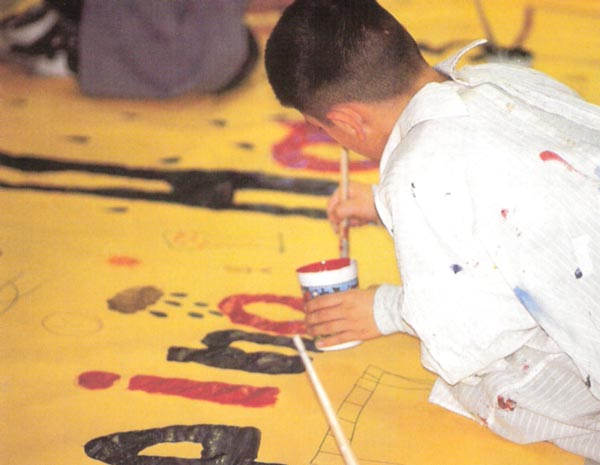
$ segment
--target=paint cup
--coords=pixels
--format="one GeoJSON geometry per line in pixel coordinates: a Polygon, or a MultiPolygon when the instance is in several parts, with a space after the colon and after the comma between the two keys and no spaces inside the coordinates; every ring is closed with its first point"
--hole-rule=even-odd
{"type": "MultiPolygon", "coordinates": [[[[296,270],[297,275],[302,291],[303,299],[307,301],[319,296],[353,289],[358,287],[358,270],[356,261],[348,258],[339,258],[316,262],[300,267],[296,270]]],[[[358,346],[363,341],[349,341],[332,346],[320,348],[319,350],[326,351],[340,350],[358,346]]]]}

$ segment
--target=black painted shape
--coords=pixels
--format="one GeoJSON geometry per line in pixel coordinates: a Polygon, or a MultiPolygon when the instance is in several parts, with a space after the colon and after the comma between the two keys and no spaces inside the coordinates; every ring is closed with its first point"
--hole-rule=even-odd
{"type": "MultiPolygon", "coordinates": [[[[262,333],[253,333],[237,330],[224,330],[217,331],[207,334],[201,342],[209,347],[229,347],[233,342],[240,341],[252,342],[257,344],[283,347],[287,347],[296,350],[292,338],[285,336],[278,336],[262,333]]],[[[306,349],[312,351],[317,351],[314,341],[309,339],[303,339],[306,349]]]]}
{"type": "Polygon", "coordinates": [[[111,434],[91,440],[84,447],[85,452],[90,458],[101,461],[110,465],[269,465],[255,461],[260,445],[260,431],[253,427],[239,427],[223,425],[175,425],[167,427],[111,434]],[[199,459],[137,455],[146,448],[163,443],[177,443],[186,442],[198,443],[202,445],[202,451],[199,459]]]}
{"type": "MultiPolygon", "coordinates": [[[[209,333],[201,342],[209,348],[203,349],[198,349],[182,347],[169,347],[167,355],[167,361],[184,362],[192,362],[218,368],[239,370],[247,372],[277,375],[284,374],[303,373],[305,369],[300,356],[290,356],[273,352],[262,351],[249,353],[237,348],[229,347],[235,341],[245,341],[265,345],[270,345],[282,347],[295,348],[292,338],[281,336],[274,336],[262,333],[251,333],[235,330],[226,330],[209,333]]],[[[313,340],[303,340],[308,350],[317,351],[313,340]]]]}
{"type": "Polygon", "coordinates": [[[292,357],[272,352],[255,352],[249,354],[240,349],[230,347],[201,349],[197,349],[182,347],[170,347],[168,350],[167,360],[179,362],[193,362],[213,367],[224,369],[231,369],[254,373],[273,374],[271,375],[300,373],[304,371],[303,363],[298,355],[292,357]]]}
{"type": "Polygon", "coordinates": [[[134,179],[165,181],[171,186],[171,192],[156,192],[122,188],[91,188],[26,184],[15,185],[5,182],[0,182],[0,188],[19,189],[84,194],[115,198],[166,202],[213,209],[226,209],[261,212],[282,215],[301,215],[313,218],[326,218],[325,210],[310,208],[291,208],[268,204],[234,204],[234,195],[237,190],[249,189],[288,192],[324,196],[330,196],[337,186],[336,182],[305,178],[288,178],[265,174],[260,172],[245,172],[229,170],[161,170],[138,168],[130,168],[125,166],[97,163],[93,164],[28,156],[15,156],[0,151],[0,165],[26,172],[53,172],[72,171],[96,174],[103,174],[134,179]]]}

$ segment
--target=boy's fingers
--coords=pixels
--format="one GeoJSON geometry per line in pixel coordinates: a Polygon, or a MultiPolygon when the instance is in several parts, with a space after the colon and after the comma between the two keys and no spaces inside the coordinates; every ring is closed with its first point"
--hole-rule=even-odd
{"type": "Polygon", "coordinates": [[[330,321],[314,325],[308,327],[309,333],[314,336],[321,336],[334,334],[343,331],[341,327],[340,320],[333,320],[335,321],[330,321]]]}
{"type": "Polygon", "coordinates": [[[337,306],[334,306],[318,310],[307,314],[305,318],[305,322],[308,326],[312,327],[328,322],[339,320],[344,316],[340,314],[337,306]]]}
{"type": "Polygon", "coordinates": [[[340,190],[339,188],[334,191],[334,192],[329,198],[327,205],[327,210],[328,214],[332,214],[337,204],[339,203],[340,199],[340,190]]]}
{"type": "Polygon", "coordinates": [[[328,336],[320,336],[316,343],[317,348],[324,348],[335,345],[354,340],[356,340],[356,337],[353,337],[352,333],[348,331],[346,332],[342,332],[331,334],[326,335],[328,336]]]}
{"type": "Polygon", "coordinates": [[[340,295],[335,293],[317,297],[305,303],[304,306],[305,313],[310,313],[318,311],[327,308],[336,306],[342,303],[342,299],[340,295]]]}

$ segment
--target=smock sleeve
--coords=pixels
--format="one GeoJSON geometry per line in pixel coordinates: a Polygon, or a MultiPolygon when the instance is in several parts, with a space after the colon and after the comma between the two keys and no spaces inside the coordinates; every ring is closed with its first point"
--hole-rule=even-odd
{"type": "Polygon", "coordinates": [[[414,331],[406,323],[402,317],[402,309],[404,293],[401,285],[382,284],[378,288],[375,294],[373,312],[376,324],[381,334],[386,335],[398,332],[407,333],[411,335],[415,335],[414,331]]]}

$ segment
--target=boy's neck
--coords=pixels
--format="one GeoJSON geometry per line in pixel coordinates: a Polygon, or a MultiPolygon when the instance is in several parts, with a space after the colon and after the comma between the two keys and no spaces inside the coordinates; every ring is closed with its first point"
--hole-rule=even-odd
{"type": "Polygon", "coordinates": [[[448,77],[433,68],[428,66],[417,78],[414,85],[409,92],[404,93],[394,98],[373,104],[373,109],[372,116],[376,120],[374,126],[378,130],[373,133],[374,144],[377,144],[380,159],[387,142],[393,129],[401,115],[415,95],[425,86],[430,83],[447,81],[448,77]]]}

